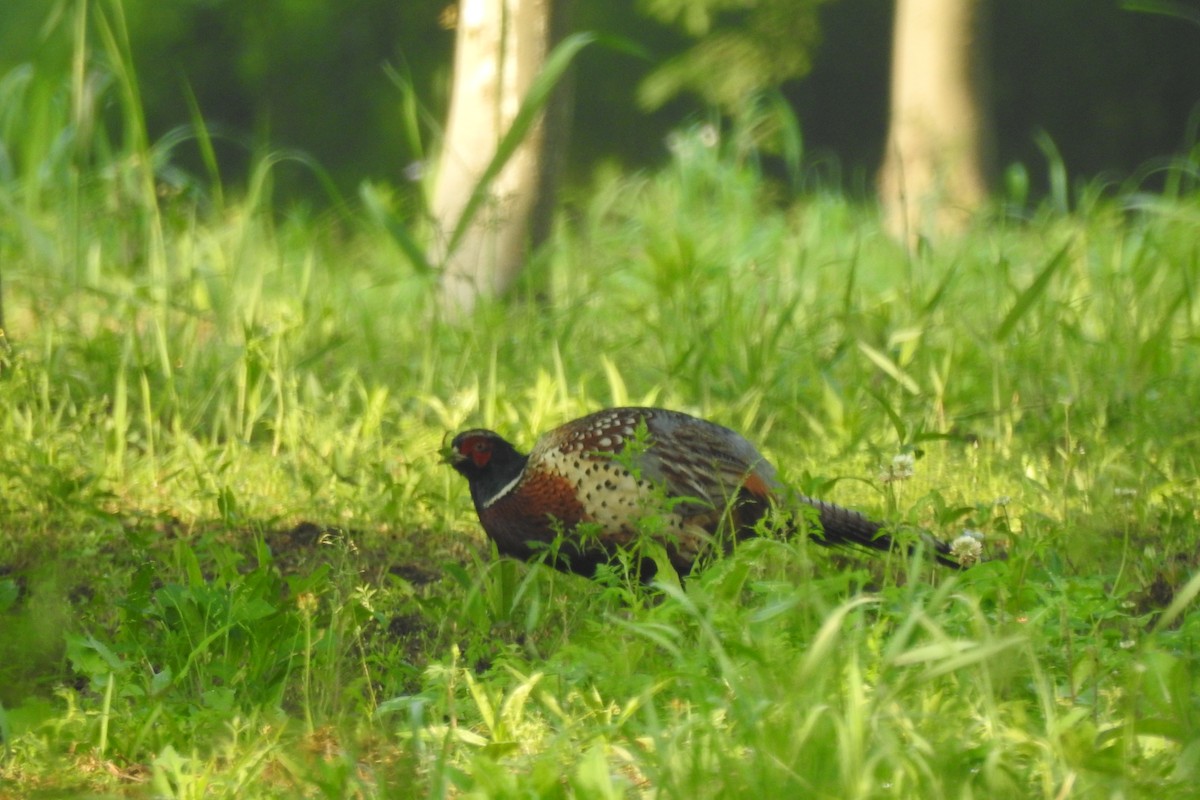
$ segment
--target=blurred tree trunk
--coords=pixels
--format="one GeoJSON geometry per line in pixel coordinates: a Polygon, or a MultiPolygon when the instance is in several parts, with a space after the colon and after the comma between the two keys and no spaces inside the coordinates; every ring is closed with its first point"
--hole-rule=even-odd
{"type": "Polygon", "coordinates": [[[987,165],[991,150],[991,127],[984,95],[987,87],[983,27],[983,0],[896,0],[893,39],[890,117],[886,152],[878,182],[886,226],[892,235],[912,245],[921,237],[961,231],[987,196],[987,165]]]}
{"type": "Polygon", "coordinates": [[[541,120],[531,128],[489,187],[483,204],[453,251],[447,253],[450,236],[511,124],[549,52],[566,27],[566,3],[561,0],[460,0],[450,109],[432,198],[432,210],[439,232],[431,260],[442,265],[441,302],[451,316],[468,316],[480,298],[500,295],[514,282],[530,250],[548,233],[555,186],[565,148],[563,142],[568,92],[561,86],[541,120]]]}

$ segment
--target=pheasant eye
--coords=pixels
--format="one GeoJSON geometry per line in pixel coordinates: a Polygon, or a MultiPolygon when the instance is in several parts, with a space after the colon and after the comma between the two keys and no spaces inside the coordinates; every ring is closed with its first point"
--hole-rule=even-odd
{"type": "Polygon", "coordinates": [[[463,454],[467,456],[472,460],[476,467],[483,467],[489,462],[492,450],[491,443],[484,439],[473,439],[464,444],[463,450],[463,454]]]}

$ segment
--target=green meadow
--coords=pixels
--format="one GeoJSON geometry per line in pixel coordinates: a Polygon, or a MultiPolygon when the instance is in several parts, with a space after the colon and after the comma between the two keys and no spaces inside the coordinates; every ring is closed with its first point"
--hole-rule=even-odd
{"type": "MultiPolygon", "coordinates": [[[[117,68],[103,98],[119,117],[103,121],[78,84],[16,71],[0,79],[0,271],[4,312],[0,378],[0,797],[1162,798],[1193,797],[1200,774],[1200,663],[1197,405],[1200,401],[1200,196],[1195,158],[1163,165],[1147,180],[1072,183],[1057,163],[1049,195],[1031,202],[1014,171],[1006,194],[964,234],[906,250],[883,234],[875,208],[799,171],[790,183],[768,175],[754,146],[737,131],[680,130],[668,165],[635,175],[604,171],[565,199],[550,243],[531,256],[517,291],[466,320],[447,320],[436,305],[437,274],[408,260],[395,232],[351,197],[314,211],[273,191],[279,169],[321,170],[289,153],[261,153],[246,187],[224,187],[203,121],[151,143],[141,121],[136,76],[115,34],[101,43],[117,68]],[[619,572],[598,582],[497,558],[474,517],[465,483],[438,458],[448,432],[490,426],[527,448],[541,430],[615,403],[660,405],[701,415],[744,433],[802,491],[947,540],[977,530],[992,560],[958,574],[917,556],[828,551],[806,541],[768,538],[745,543],[686,582],[644,587],[619,572]],[[188,176],[174,166],[181,151],[199,152],[208,173],[188,176]]],[[[404,196],[375,186],[366,205],[408,220],[404,196]]]]}

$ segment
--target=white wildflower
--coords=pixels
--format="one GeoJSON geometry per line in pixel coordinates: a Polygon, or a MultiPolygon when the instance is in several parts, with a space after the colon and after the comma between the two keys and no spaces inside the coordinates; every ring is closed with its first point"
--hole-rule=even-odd
{"type": "Polygon", "coordinates": [[[891,464],[883,468],[880,473],[880,480],[885,483],[907,480],[915,474],[915,456],[911,453],[900,453],[893,457],[891,464]]]}
{"type": "Polygon", "coordinates": [[[961,535],[950,543],[950,556],[962,566],[967,567],[979,562],[982,557],[982,535],[979,531],[971,530],[965,530],[961,535]]]}
{"type": "Polygon", "coordinates": [[[417,182],[422,180],[427,173],[425,161],[417,160],[410,163],[403,168],[402,172],[405,179],[411,182],[417,182]]]}
{"type": "Polygon", "coordinates": [[[678,157],[684,154],[686,143],[685,137],[677,131],[672,131],[665,137],[665,144],[669,152],[678,157]]]}

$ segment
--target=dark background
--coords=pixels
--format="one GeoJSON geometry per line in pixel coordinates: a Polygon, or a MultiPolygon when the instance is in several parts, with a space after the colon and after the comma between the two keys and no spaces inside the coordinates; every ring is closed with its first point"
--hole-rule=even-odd
{"type": "MultiPolygon", "coordinates": [[[[272,148],[297,148],[315,157],[347,192],[364,179],[398,183],[419,152],[405,137],[400,92],[384,66],[411,80],[422,102],[424,135],[429,141],[444,115],[454,34],[439,22],[446,0],[124,0],[124,10],[151,139],[190,121],[186,92],[193,91],[207,123],[217,135],[223,180],[237,185],[254,154],[272,148]]],[[[1123,10],[1118,0],[993,0],[988,9],[997,165],[1025,164],[1037,189],[1045,185],[1046,161],[1033,136],[1040,130],[1051,136],[1072,178],[1139,181],[1167,158],[1194,149],[1200,112],[1200,27],[1184,19],[1123,10]]],[[[850,191],[869,191],[885,138],[892,0],[838,0],[822,11],[823,38],[809,76],[781,87],[799,117],[810,162],[824,164],[824,174],[850,191]]],[[[599,31],[636,42],[652,57],[648,60],[602,46],[586,49],[578,62],[570,173],[573,184],[583,187],[597,164],[608,159],[630,169],[652,165],[667,157],[663,139],[672,127],[707,116],[698,101],[684,97],[651,114],[638,108],[636,85],[657,60],[679,52],[689,40],[639,14],[635,0],[578,1],[575,29],[599,31]]],[[[46,0],[6,0],[0,12],[0,69],[6,72],[22,62],[35,62],[40,74],[63,77],[71,54],[70,29],[74,3],[60,3],[56,18],[46,0]]],[[[172,160],[200,173],[194,147],[182,145],[172,160]]],[[[317,182],[299,177],[293,191],[316,192],[317,182]]],[[[1200,16],[1200,0],[1180,3],[1200,16]]]]}

